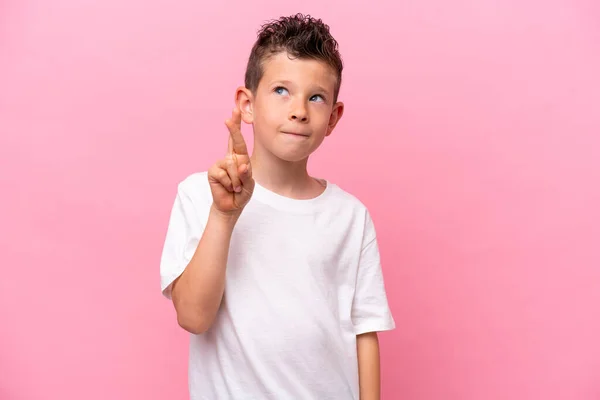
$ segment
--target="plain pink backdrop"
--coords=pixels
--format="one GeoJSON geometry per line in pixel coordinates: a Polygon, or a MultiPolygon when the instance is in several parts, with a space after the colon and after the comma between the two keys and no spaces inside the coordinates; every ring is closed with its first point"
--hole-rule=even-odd
{"type": "Polygon", "coordinates": [[[192,172],[206,169],[226,150],[227,132],[222,122],[229,116],[235,88],[242,83],[244,67],[257,28],[267,19],[300,11],[324,18],[340,43],[346,66],[341,96],[347,112],[335,132],[313,158],[312,173],[326,177],[358,196],[369,206],[378,227],[387,286],[398,329],[382,335],[383,399],[448,400],[585,400],[600,399],[600,8],[595,1],[416,0],[399,2],[306,1],[302,7],[273,0],[253,2],[143,1],[0,1],[0,240],[2,257],[0,283],[0,400],[186,399],[187,335],[177,325],[172,305],[160,296],[158,263],[177,182],[192,172]]]}

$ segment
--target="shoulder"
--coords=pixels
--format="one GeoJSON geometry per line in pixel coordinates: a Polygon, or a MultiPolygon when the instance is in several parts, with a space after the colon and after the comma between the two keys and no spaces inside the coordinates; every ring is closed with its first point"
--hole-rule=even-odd
{"type": "Polygon", "coordinates": [[[339,203],[336,208],[339,210],[348,210],[348,212],[339,211],[337,214],[341,216],[346,215],[346,219],[353,219],[352,227],[361,233],[363,247],[375,242],[377,238],[377,230],[370,211],[365,203],[355,195],[337,185],[333,185],[332,190],[334,198],[338,199],[339,203]]]}
{"type": "Polygon", "coordinates": [[[336,210],[336,214],[350,218],[361,225],[364,228],[367,235],[374,235],[374,223],[369,209],[363,201],[347,190],[336,184],[329,183],[331,187],[330,205],[332,209],[336,210]]]}
{"type": "Polygon", "coordinates": [[[184,177],[178,184],[178,193],[189,196],[195,196],[203,194],[207,191],[211,191],[208,182],[208,176],[206,170],[201,172],[196,172],[184,177]]]}
{"type": "Polygon", "coordinates": [[[330,199],[333,202],[338,206],[351,209],[355,212],[360,213],[369,214],[369,211],[366,205],[355,195],[338,185],[330,182],[327,183],[331,186],[330,190],[331,194],[330,199]]]}
{"type": "Polygon", "coordinates": [[[212,197],[208,180],[208,173],[204,171],[202,172],[196,172],[184,177],[177,185],[177,195],[182,202],[191,204],[196,208],[203,208],[212,202],[212,197]]]}

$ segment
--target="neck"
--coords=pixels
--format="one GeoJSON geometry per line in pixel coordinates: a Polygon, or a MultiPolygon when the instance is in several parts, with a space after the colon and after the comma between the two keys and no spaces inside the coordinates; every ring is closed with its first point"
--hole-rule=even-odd
{"type": "Polygon", "coordinates": [[[252,171],[253,177],[256,182],[267,189],[286,197],[301,199],[307,199],[317,196],[322,189],[319,183],[309,176],[307,169],[308,159],[292,162],[283,160],[275,156],[255,143],[254,151],[251,157],[252,171]]]}

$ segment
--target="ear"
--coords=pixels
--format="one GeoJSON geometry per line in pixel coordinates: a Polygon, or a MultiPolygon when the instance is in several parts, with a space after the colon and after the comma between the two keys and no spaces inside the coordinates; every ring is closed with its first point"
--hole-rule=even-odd
{"type": "Polygon", "coordinates": [[[330,135],[341,118],[343,114],[344,110],[344,104],[341,102],[337,102],[333,107],[330,117],[328,125],[328,129],[326,135],[326,137],[330,135]]]}
{"type": "Polygon", "coordinates": [[[253,124],[253,103],[254,99],[253,95],[251,91],[245,87],[242,86],[237,88],[235,96],[235,101],[237,105],[241,112],[241,117],[244,122],[248,124],[253,124]]]}

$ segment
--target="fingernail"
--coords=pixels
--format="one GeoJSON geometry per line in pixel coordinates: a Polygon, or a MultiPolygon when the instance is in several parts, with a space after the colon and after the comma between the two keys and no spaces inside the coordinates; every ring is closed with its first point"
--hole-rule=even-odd
{"type": "Polygon", "coordinates": [[[238,193],[241,192],[241,188],[242,190],[241,186],[239,186],[234,189],[236,193],[237,191],[238,193]]]}

